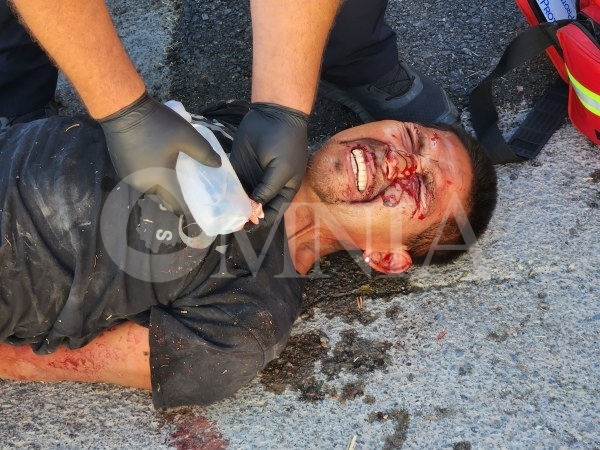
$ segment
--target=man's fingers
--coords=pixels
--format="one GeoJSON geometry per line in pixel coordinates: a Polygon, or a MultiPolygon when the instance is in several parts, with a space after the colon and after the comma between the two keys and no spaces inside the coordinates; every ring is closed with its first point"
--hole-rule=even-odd
{"type": "Polygon", "coordinates": [[[284,187],[274,199],[263,207],[264,219],[261,219],[257,225],[247,223],[244,229],[250,232],[279,224],[283,218],[285,212],[290,205],[296,190],[286,187],[284,187]]]}

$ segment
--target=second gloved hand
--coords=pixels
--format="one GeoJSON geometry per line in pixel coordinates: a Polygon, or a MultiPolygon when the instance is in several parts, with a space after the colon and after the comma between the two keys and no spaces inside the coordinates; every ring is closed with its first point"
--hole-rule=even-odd
{"type": "Polygon", "coordinates": [[[253,180],[258,182],[249,196],[264,206],[265,219],[260,225],[271,225],[286,210],[301,184],[305,172],[308,159],[308,150],[307,133],[308,115],[298,110],[271,103],[253,103],[241,123],[235,135],[230,159],[240,178],[248,184],[249,178],[241,174],[258,165],[263,171],[262,180],[253,180]]]}
{"type": "Polygon", "coordinates": [[[131,105],[99,121],[105,135],[112,162],[118,175],[142,193],[157,194],[172,207],[175,212],[181,213],[184,203],[177,179],[175,169],[178,153],[182,151],[202,164],[212,167],[219,167],[221,163],[220,158],[205,139],[186,120],[168,107],[158,102],[146,93],[131,105]],[[151,171],[144,171],[144,169],[154,169],[151,171]]]}

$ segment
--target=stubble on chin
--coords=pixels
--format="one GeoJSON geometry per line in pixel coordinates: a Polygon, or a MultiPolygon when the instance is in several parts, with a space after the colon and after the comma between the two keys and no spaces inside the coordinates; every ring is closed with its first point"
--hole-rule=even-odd
{"type": "Polygon", "coordinates": [[[328,204],[340,203],[341,201],[338,197],[336,189],[339,189],[339,182],[335,176],[333,168],[336,164],[335,160],[324,152],[320,154],[314,154],[310,155],[308,166],[308,181],[313,191],[318,197],[321,202],[328,204]]]}

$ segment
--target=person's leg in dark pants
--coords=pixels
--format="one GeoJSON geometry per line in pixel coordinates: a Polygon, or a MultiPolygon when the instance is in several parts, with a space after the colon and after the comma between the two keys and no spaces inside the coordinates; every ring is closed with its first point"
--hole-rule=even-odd
{"type": "Polygon", "coordinates": [[[389,0],[347,0],[342,4],[332,31],[324,54],[321,78],[320,92],[325,96],[341,103],[357,113],[364,122],[385,119],[391,119],[429,123],[454,123],[458,121],[458,112],[442,88],[428,77],[398,60],[397,34],[385,23],[384,16],[389,0]]]}
{"type": "Polygon", "coordinates": [[[14,14],[6,0],[0,0],[0,129],[14,123],[25,122],[45,117],[54,112],[49,110],[54,98],[57,82],[58,71],[44,52],[33,40],[14,14]]]}
{"type": "Polygon", "coordinates": [[[398,56],[397,39],[396,33],[385,23],[384,18],[388,0],[346,0],[341,7],[330,35],[324,54],[322,70],[322,78],[330,82],[344,86],[352,86],[369,83],[379,78],[391,70],[396,64],[398,56]]]}

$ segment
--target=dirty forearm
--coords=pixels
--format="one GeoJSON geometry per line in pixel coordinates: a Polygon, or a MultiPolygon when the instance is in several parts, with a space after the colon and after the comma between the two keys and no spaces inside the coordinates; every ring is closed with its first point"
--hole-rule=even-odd
{"type": "Polygon", "coordinates": [[[145,89],[144,83],[129,58],[117,34],[106,6],[103,0],[11,0],[21,19],[46,51],[74,85],[93,118],[102,118],[132,103],[142,95],[145,89]]]}
{"type": "Polygon", "coordinates": [[[14,346],[0,343],[0,378],[17,380],[40,381],[65,381],[104,382],[126,386],[150,389],[150,374],[148,329],[127,321],[101,334],[86,346],[73,350],[62,348],[48,355],[37,355],[27,346],[14,346]]]}
{"type": "Polygon", "coordinates": [[[251,0],[253,36],[253,63],[252,102],[272,102],[310,113],[314,104],[323,51],[340,2],[339,0],[312,0],[292,1],[270,0],[251,0]]]}

